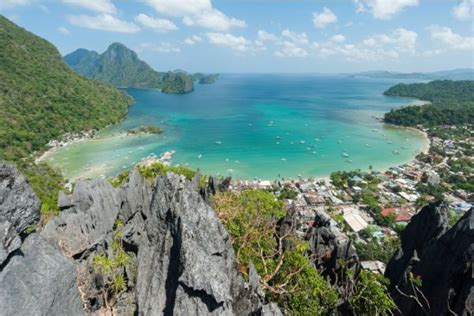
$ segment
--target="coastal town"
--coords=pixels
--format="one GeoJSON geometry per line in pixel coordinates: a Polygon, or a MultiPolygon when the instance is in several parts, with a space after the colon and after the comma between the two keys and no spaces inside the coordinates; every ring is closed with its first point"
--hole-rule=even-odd
{"type": "MultiPolygon", "coordinates": [[[[473,150],[474,139],[472,126],[443,126],[431,130],[421,127],[417,127],[429,135],[430,143],[429,152],[420,154],[413,160],[400,166],[390,168],[384,172],[374,171],[364,172],[359,170],[348,172],[341,171],[332,173],[329,180],[308,179],[271,181],[234,181],[230,189],[237,192],[249,189],[260,189],[271,190],[278,197],[285,201],[288,210],[295,213],[297,221],[296,226],[299,236],[304,237],[309,229],[315,225],[315,218],[330,218],[330,224],[346,238],[350,238],[358,243],[378,242],[382,245],[384,239],[391,238],[396,239],[399,233],[409,222],[421,207],[434,200],[443,199],[449,206],[452,223],[472,207],[473,165],[474,161],[473,150]]],[[[369,270],[383,274],[385,269],[385,263],[378,260],[362,261],[362,266],[369,270]]]]}

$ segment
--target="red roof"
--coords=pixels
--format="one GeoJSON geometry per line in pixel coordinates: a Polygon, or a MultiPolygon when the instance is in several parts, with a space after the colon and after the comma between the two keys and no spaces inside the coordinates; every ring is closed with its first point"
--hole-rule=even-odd
{"type": "Polygon", "coordinates": [[[385,208],[381,211],[381,215],[385,217],[386,217],[392,214],[396,214],[396,210],[393,208],[385,208]]]}
{"type": "Polygon", "coordinates": [[[410,220],[412,216],[410,215],[406,209],[402,208],[397,209],[393,208],[385,208],[381,211],[381,215],[385,217],[386,217],[393,214],[396,216],[395,219],[396,222],[406,222],[410,220]]]}

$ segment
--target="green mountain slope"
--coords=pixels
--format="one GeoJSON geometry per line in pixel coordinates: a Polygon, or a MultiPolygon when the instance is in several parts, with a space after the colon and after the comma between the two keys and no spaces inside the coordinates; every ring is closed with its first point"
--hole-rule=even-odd
{"type": "Polygon", "coordinates": [[[4,17],[0,15],[0,159],[13,160],[28,156],[34,151],[42,149],[50,139],[57,138],[67,132],[77,132],[83,130],[100,128],[119,121],[126,113],[132,99],[112,86],[95,82],[78,75],[66,65],[57,49],[49,42],[19,27],[4,17]]]}
{"type": "Polygon", "coordinates": [[[147,88],[155,88],[160,89],[165,93],[185,93],[193,90],[193,78],[185,73],[176,73],[172,72],[164,73],[158,72],[154,70],[145,62],[139,59],[136,53],[120,43],[112,43],[104,53],[100,55],[93,51],[88,51],[84,49],[79,49],[69,54],[64,57],[65,62],[73,69],[84,76],[112,84],[118,87],[147,88]]]}
{"type": "Polygon", "coordinates": [[[386,113],[384,118],[385,122],[398,125],[411,126],[421,125],[428,126],[445,125],[472,124],[474,121],[474,81],[470,80],[460,81],[454,81],[445,80],[441,81],[433,81],[428,83],[404,84],[399,84],[389,89],[383,93],[388,96],[412,97],[432,102],[421,106],[407,106],[386,113]]]}

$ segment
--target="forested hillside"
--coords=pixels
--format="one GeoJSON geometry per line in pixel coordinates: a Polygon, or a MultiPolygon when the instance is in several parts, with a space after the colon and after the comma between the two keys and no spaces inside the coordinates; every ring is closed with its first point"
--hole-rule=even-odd
{"type": "Polygon", "coordinates": [[[412,97],[429,101],[432,103],[419,106],[408,106],[393,110],[385,114],[384,118],[385,122],[398,125],[411,126],[422,125],[426,126],[447,125],[465,124],[474,122],[474,81],[454,81],[445,80],[441,81],[434,81],[427,83],[405,84],[399,84],[389,89],[383,93],[388,96],[412,97]]]}
{"type": "Polygon", "coordinates": [[[89,80],[77,74],[66,65],[57,49],[49,42],[19,27],[1,15],[0,18],[0,159],[13,160],[25,157],[42,148],[51,139],[57,138],[67,132],[77,132],[83,130],[100,128],[119,121],[126,113],[131,100],[128,96],[111,86],[89,80]]]}
{"type": "Polygon", "coordinates": [[[139,59],[136,53],[121,43],[112,43],[105,52],[100,55],[96,52],[83,49],[79,49],[63,57],[65,61],[73,70],[89,78],[112,84],[117,87],[132,88],[154,88],[159,89],[165,93],[186,93],[193,90],[193,78],[189,75],[185,73],[163,72],[157,72],[145,62],[139,59]]]}

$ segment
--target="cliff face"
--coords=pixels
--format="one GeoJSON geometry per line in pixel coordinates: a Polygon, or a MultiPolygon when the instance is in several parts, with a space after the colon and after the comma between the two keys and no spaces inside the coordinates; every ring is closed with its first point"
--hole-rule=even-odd
{"type": "Polygon", "coordinates": [[[0,164],[0,224],[2,235],[0,275],[0,315],[76,315],[82,313],[82,306],[76,282],[76,267],[72,260],[65,257],[57,246],[49,243],[42,235],[35,233],[27,235],[25,230],[39,218],[39,201],[22,175],[12,165],[0,164]]]}
{"type": "Polygon", "coordinates": [[[424,314],[435,315],[471,315],[474,310],[474,279],[472,273],[472,263],[474,259],[474,218],[472,209],[467,212],[452,228],[448,230],[447,205],[440,203],[425,206],[408,224],[401,237],[401,247],[386,267],[386,275],[390,280],[391,293],[399,308],[402,315],[420,315],[424,314]]]}
{"type": "MultiPolygon", "coordinates": [[[[21,245],[21,254],[6,262],[0,274],[0,306],[6,306],[9,315],[30,314],[73,314],[90,313],[95,314],[112,313],[120,315],[138,314],[143,315],[244,315],[255,314],[278,315],[279,311],[274,305],[264,305],[259,289],[244,282],[238,270],[229,236],[212,209],[202,198],[196,186],[197,180],[190,182],[179,176],[171,174],[159,177],[153,183],[143,179],[137,171],[133,171],[127,181],[119,188],[112,187],[109,183],[100,181],[85,181],[78,183],[71,195],[61,194],[59,201],[62,211],[60,216],[48,223],[42,232],[28,235],[21,245]],[[27,302],[25,309],[19,310],[20,300],[27,302]],[[124,284],[117,285],[117,275],[124,279],[124,284]],[[111,266],[102,263],[107,257],[111,266]]],[[[23,191],[6,189],[2,181],[0,196],[16,197],[21,200],[32,192],[26,183],[23,191]]],[[[38,215],[37,199],[34,203],[34,213],[38,215]]],[[[17,225],[17,231],[25,225],[17,225]]],[[[6,210],[3,203],[0,210],[6,210]]],[[[0,170],[7,168],[0,165],[0,170]]],[[[251,285],[257,281],[250,280],[251,285]]]]}

